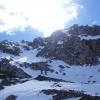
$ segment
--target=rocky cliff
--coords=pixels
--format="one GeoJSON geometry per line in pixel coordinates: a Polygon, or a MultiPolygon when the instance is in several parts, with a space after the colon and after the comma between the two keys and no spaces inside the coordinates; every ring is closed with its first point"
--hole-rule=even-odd
{"type": "Polygon", "coordinates": [[[54,32],[49,38],[43,39],[39,39],[39,38],[34,40],[33,43],[33,47],[37,46],[35,44],[35,43],[39,45],[40,46],[44,46],[44,48],[36,55],[38,56],[51,57],[53,59],[59,59],[64,61],[69,64],[81,65],[86,64],[98,64],[99,62],[98,57],[100,57],[100,26],[99,29],[94,27],[95,26],[79,26],[75,25],[69,28],[70,29],[61,30],[54,32]],[[42,41],[40,44],[40,40],[42,41]]]}

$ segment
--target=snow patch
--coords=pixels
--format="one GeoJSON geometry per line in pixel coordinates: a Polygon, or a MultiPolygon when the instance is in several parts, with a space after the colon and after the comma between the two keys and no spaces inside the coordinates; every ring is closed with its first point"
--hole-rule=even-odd
{"type": "MultiPolygon", "coordinates": [[[[41,90],[48,89],[64,90],[72,90],[81,91],[85,91],[85,93],[92,95],[100,95],[100,84],[85,84],[71,83],[67,83],[61,82],[56,84],[59,84],[61,87],[54,86],[55,82],[50,82],[42,81],[30,80],[32,81],[28,81],[24,83],[11,86],[5,87],[5,89],[1,90],[0,93],[0,99],[3,100],[8,96],[12,94],[18,96],[18,99],[16,100],[25,100],[27,99],[22,99],[22,97],[27,97],[31,98],[28,100],[37,100],[35,99],[37,98],[32,99],[35,95],[36,97],[38,93],[39,98],[42,96],[39,96],[41,90]]],[[[44,94],[43,93],[42,97],[44,96],[44,98],[45,98],[44,94]]],[[[36,99],[38,100],[42,100],[43,99],[36,99]]],[[[46,100],[48,100],[47,98],[46,100]]]]}
{"type": "Polygon", "coordinates": [[[61,31],[66,34],[66,35],[70,37],[72,35],[70,34],[69,34],[67,29],[61,31]]]}
{"type": "Polygon", "coordinates": [[[59,45],[63,44],[63,41],[58,41],[57,44],[59,44],[59,45]]]}
{"type": "Polygon", "coordinates": [[[98,57],[99,62],[100,61],[100,57],[98,57]]]}
{"type": "Polygon", "coordinates": [[[78,38],[79,36],[81,40],[93,40],[100,39],[100,35],[92,36],[86,35],[88,36],[84,35],[79,35],[78,38]]]}
{"type": "Polygon", "coordinates": [[[28,58],[27,57],[23,57],[17,60],[15,61],[20,62],[27,62],[28,58]]]}

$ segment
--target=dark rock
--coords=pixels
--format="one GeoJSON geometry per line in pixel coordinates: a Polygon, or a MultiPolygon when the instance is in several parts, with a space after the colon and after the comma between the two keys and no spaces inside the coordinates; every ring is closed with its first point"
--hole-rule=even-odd
{"type": "Polygon", "coordinates": [[[83,34],[94,36],[96,35],[100,35],[100,26],[96,25],[91,26],[85,25],[87,26],[80,26],[77,24],[75,24],[69,28],[69,33],[72,34],[78,35],[83,34]]]}
{"type": "Polygon", "coordinates": [[[100,39],[96,39],[98,40],[90,40],[86,41],[88,40],[83,40],[83,41],[92,51],[92,53],[93,51],[95,56],[100,56],[100,44],[99,46],[100,42],[100,39]]]}
{"type": "Polygon", "coordinates": [[[41,92],[47,95],[53,95],[52,99],[55,100],[61,100],[69,98],[80,97],[86,95],[82,92],[71,90],[66,91],[68,90],[57,90],[53,89],[49,89],[47,90],[42,90],[41,92]]]}
{"type": "Polygon", "coordinates": [[[29,80],[27,79],[14,78],[8,77],[10,78],[6,78],[2,79],[1,83],[0,83],[2,87],[5,86],[9,86],[14,85],[19,83],[23,83],[29,80]]]}
{"type": "Polygon", "coordinates": [[[21,78],[30,78],[31,76],[24,72],[22,69],[18,68],[17,67],[15,74],[16,77],[21,78]]]}
{"type": "Polygon", "coordinates": [[[4,52],[2,53],[7,53],[15,55],[19,56],[17,55],[19,55],[21,51],[19,47],[17,46],[15,46],[17,45],[13,43],[8,41],[1,41],[0,44],[0,51],[4,52]],[[14,46],[13,47],[13,45],[14,45],[14,46]]]}
{"type": "Polygon", "coordinates": [[[44,76],[39,75],[34,79],[41,81],[48,81],[61,82],[67,82],[65,80],[53,78],[44,76]]]}
{"type": "Polygon", "coordinates": [[[34,49],[39,47],[40,46],[44,46],[45,44],[44,39],[40,37],[35,39],[34,38],[32,45],[32,46],[34,49]]]}
{"type": "Polygon", "coordinates": [[[34,63],[30,64],[30,67],[34,70],[40,70],[42,75],[43,73],[46,74],[47,74],[48,71],[51,72],[55,71],[54,70],[50,68],[50,67],[47,62],[37,62],[39,63],[34,63]]]}
{"type": "Polygon", "coordinates": [[[18,78],[27,78],[32,77],[30,76],[21,69],[19,68],[16,67],[18,66],[12,65],[8,62],[10,61],[8,60],[5,58],[6,59],[2,59],[0,62],[0,74],[4,74],[3,77],[6,77],[15,78],[13,77],[18,78]]]}
{"type": "Polygon", "coordinates": [[[16,100],[17,96],[13,95],[11,95],[9,96],[4,100],[16,100]]]}
{"type": "Polygon", "coordinates": [[[100,100],[100,97],[98,96],[94,96],[86,95],[82,97],[78,100],[100,100]]]}
{"type": "Polygon", "coordinates": [[[24,45],[23,48],[26,50],[30,50],[29,46],[24,45]]]}
{"type": "Polygon", "coordinates": [[[0,83],[0,90],[4,89],[4,88],[0,83]]]}
{"type": "MultiPolygon", "coordinates": [[[[67,32],[67,33],[64,33],[64,32],[60,30],[55,32],[49,37],[47,42],[43,49],[37,54],[37,56],[41,56],[53,59],[58,59],[59,61],[59,59],[64,61],[69,64],[74,65],[72,64],[77,65],[81,65],[85,64],[89,65],[89,64],[93,65],[94,64],[98,64],[99,62],[97,56],[100,56],[100,39],[96,40],[81,40],[79,36],[77,35],[84,34],[84,31],[82,33],[82,30],[87,30],[86,31],[86,33],[90,35],[92,35],[94,36],[93,31],[91,34],[89,33],[95,29],[92,30],[92,28],[93,28],[95,27],[81,26],[75,25],[71,27],[67,32]],[[61,41],[62,41],[62,44],[59,45],[58,42],[61,41]],[[72,35],[71,36],[67,36],[67,34],[68,33],[72,35]]],[[[98,31],[98,34],[100,34],[100,31],[98,31]]]]}
{"type": "Polygon", "coordinates": [[[50,67],[47,62],[43,62],[31,63],[31,64],[26,62],[22,64],[19,65],[22,67],[28,68],[28,67],[32,69],[33,70],[38,70],[42,73],[41,74],[45,73],[43,74],[47,74],[49,72],[54,72],[54,70],[50,68],[50,67]]]}

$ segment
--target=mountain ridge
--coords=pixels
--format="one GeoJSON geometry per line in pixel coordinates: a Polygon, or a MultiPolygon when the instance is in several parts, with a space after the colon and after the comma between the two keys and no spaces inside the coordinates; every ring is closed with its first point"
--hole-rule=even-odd
{"type": "MultiPolygon", "coordinates": [[[[99,78],[100,74],[100,42],[99,33],[94,35],[94,31],[90,36],[90,32],[86,34],[82,33],[78,33],[74,31],[76,30],[80,30],[79,28],[80,26],[75,25],[77,26],[72,26],[74,27],[70,29],[59,30],[53,33],[50,37],[45,38],[39,37],[32,40],[34,41],[27,41],[23,40],[19,42],[20,41],[16,41],[4,40],[0,41],[0,100],[28,100],[26,99],[33,100],[86,100],[100,100],[100,82],[99,78]]],[[[85,26],[84,26],[86,30],[86,27],[88,28],[89,27],[85,26]]]]}

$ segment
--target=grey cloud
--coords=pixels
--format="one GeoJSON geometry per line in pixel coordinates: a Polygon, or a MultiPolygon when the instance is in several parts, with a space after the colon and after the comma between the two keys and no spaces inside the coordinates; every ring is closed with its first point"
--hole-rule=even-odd
{"type": "Polygon", "coordinates": [[[11,12],[8,14],[13,15],[17,15],[17,13],[15,12],[11,12]]]}
{"type": "Polygon", "coordinates": [[[4,10],[5,8],[5,6],[1,5],[0,4],[0,9],[4,10]]]}
{"type": "Polygon", "coordinates": [[[0,25],[5,25],[5,24],[0,18],[0,25]]]}

